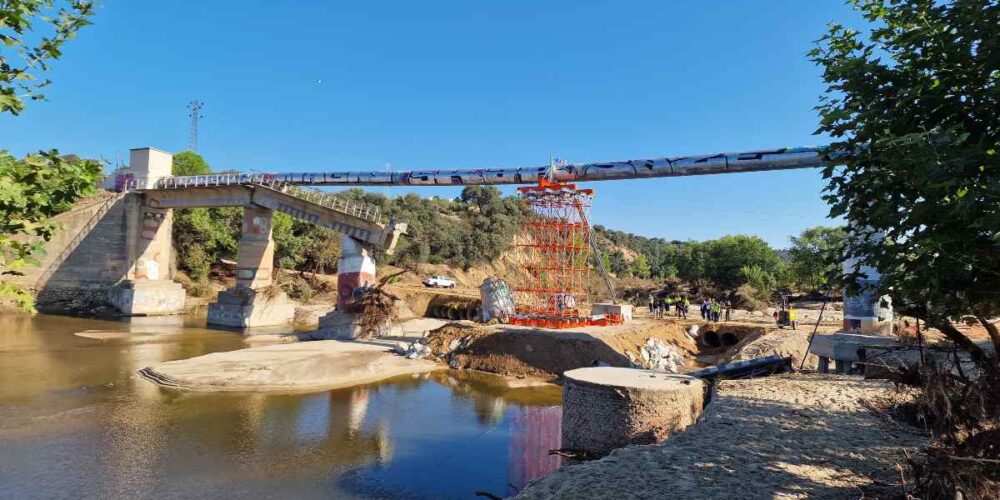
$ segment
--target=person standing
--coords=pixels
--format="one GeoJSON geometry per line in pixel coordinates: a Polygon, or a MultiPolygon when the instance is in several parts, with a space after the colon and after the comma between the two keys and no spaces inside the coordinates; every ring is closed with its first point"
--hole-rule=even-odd
{"type": "Polygon", "coordinates": [[[728,322],[731,320],[732,302],[728,299],[727,298],[724,302],[724,307],[725,321],[728,322]]]}
{"type": "Polygon", "coordinates": [[[712,321],[717,323],[720,319],[721,313],[721,303],[713,298],[711,305],[712,321]]]}
{"type": "Polygon", "coordinates": [[[682,297],[682,305],[681,312],[683,319],[687,319],[688,308],[689,308],[690,303],[686,295],[682,297]]]}

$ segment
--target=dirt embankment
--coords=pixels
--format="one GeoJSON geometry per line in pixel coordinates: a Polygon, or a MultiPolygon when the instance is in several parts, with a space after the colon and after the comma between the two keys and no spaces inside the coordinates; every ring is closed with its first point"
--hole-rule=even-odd
{"type": "Polygon", "coordinates": [[[641,350],[651,338],[662,341],[677,351],[685,360],[687,366],[694,366],[698,346],[685,332],[684,324],[640,321],[628,325],[555,331],[513,327],[482,327],[458,324],[450,324],[431,332],[426,340],[434,356],[455,368],[477,370],[513,377],[556,381],[564,371],[582,367],[602,365],[624,367],[634,366],[631,359],[639,359],[641,350]]]}

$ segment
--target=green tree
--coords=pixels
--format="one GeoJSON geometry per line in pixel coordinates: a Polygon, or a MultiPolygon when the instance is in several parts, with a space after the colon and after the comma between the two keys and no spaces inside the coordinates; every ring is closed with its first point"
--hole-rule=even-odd
{"type": "MultiPolygon", "coordinates": [[[[94,191],[96,183],[102,172],[101,164],[95,161],[61,157],[54,150],[29,156],[19,161],[4,151],[0,151],[0,275],[16,274],[18,269],[35,261],[35,257],[42,251],[42,245],[51,239],[58,226],[50,221],[51,217],[69,209],[78,198],[94,191]]],[[[26,291],[12,284],[0,282],[0,296],[13,297],[23,309],[33,309],[33,301],[26,291]]]]}
{"type": "Polygon", "coordinates": [[[272,231],[275,242],[275,261],[278,266],[287,269],[324,274],[335,272],[337,263],[341,253],[341,238],[339,234],[329,229],[307,222],[297,220],[284,213],[275,213],[273,218],[272,231]]]}
{"type": "Polygon", "coordinates": [[[740,275],[742,284],[750,285],[753,289],[757,291],[759,297],[766,298],[774,291],[777,285],[777,277],[769,271],[764,269],[758,265],[745,265],[740,268],[740,275]]]}
{"type": "Polygon", "coordinates": [[[0,46],[4,47],[0,54],[0,113],[18,114],[25,109],[25,100],[40,100],[45,98],[40,89],[50,84],[50,80],[39,80],[40,74],[48,71],[50,62],[61,57],[64,43],[75,37],[79,30],[89,24],[94,10],[94,2],[79,0],[2,0],[0,4],[0,46]]]}
{"type": "Polygon", "coordinates": [[[817,289],[822,287],[841,271],[840,258],[844,244],[845,237],[843,228],[819,226],[803,230],[798,236],[789,237],[792,245],[788,251],[791,277],[795,283],[817,289]]]}
{"type": "Polygon", "coordinates": [[[646,278],[650,277],[651,269],[645,254],[638,254],[631,264],[629,266],[630,273],[634,276],[641,278],[646,278]]]}
{"type": "Polygon", "coordinates": [[[191,151],[184,151],[174,155],[172,165],[172,174],[178,176],[183,176],[206,175],[211,173],[211,169],[207,162],[198,153],[191,151]]]}
{"type": "MultiPolygon", "coordinates": [[[[177,266],[195,280],[203,280],[208,278],[212,265],[222,259],[235,259],[238,251],[238,241],[242,225],[243,209],[239,207],[222,207],[218,208],[196,208],[175,210],[174,224],[172,236],[177,256],[177,266]]],[[[191,151],[184,151],[173,156],[172,173],[176,175],[206,175],[212,172],[211,167],[200,155],[191,151]]]]}
{"type": "Polygon", "coordinates": [[[629,266],[622,251],[619,249],[615,249],[614,251],[605,253],[608,257],[606,269],[611,273],[617,276],[629,276],[629,266]]]}
{"type": "Polygon", "coordinates": [[[732,235],[705,242],[705,275],[712,283],[721,288],[734,289],[746,281],[742,271],[744,267],[757,268],[773,277],[781,276],[784,264],[778,253],[759,237],[743,235],[732,235]]]}
{"type": "MultiPolygon", "coordinates": [[[[831,216],[844,216],[856,230],[847,233],[845,255],[881,271],[883,292],[891,285],[894,302],[905,314],[920,317],[970,353],[979,365],[998,373],[1000,364],[951,324],[962,314],[973,314],[988,332],[996,349],[1000,352],[1000,331],[987,319],[1000,315],[1000,112],[1000,3],[994,0],[912,1],[853,0],[853,4],[873,26],[862,33],[834,23],[809,56],[822,68],[827,90],[818,107],[821,123],[817,132],[832,136],[836,159],[822,173],[829,181],[825,198],[831,205],[831,216]]],[[[843,282],[851,288],[861,273],[857,268],[843,282]]]]}
{"type": "Polygon", "coordinates": [[[177,266],[196,280],[202,280],[207,278],[211,269],[211,265],[221,259],[235,259],[238,251],[238,241],[242,225],[243,211],[242,207],[224,207],[220,208],[200,208],[176,210],[172,237],[177,255],[177,266]]]}

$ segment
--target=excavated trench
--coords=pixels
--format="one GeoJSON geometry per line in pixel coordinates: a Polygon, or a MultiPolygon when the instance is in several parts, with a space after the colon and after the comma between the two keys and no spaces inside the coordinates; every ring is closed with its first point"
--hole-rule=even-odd
{"type": "Polygon", "coordinates": [[[481,317],[481,309],[480,302],[477,298],[435,293],[428,291],[415,292],[408,291],[397,293],[415,315],[420,316],[457,321],[465,320],[476,321],[481,317]]]}

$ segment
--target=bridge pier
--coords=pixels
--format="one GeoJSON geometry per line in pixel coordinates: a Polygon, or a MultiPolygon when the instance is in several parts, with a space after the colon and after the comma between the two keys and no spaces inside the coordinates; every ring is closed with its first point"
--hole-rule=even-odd
{"type": "Polygon", "coordinates": [[[273,280],[274,241],[272,234],[273,211],[264,207],[248,206],[244,208],[242,231],[237,256],[237,281],[236,286],[219,293],[217,300],[208,307],[208,324],[244,328],[290,324],[294,319],[295,304],[289,301],[285,293],[272,286],[273,280]]]}
{"type": "MultiPolygon", "coordinates": [[[[123,280],[109,290],[108,301],[122,313],[128,315],[157,315],[178,314],[184,312],[185,292],[181,285],[172,281],[172,235],[173,213],[171,209],[157,208],[146,205],[144,195],[130,194],[125,199],[126,253],[129,266],[123,280]]],[[[141,182],[148,182],[152,179],[170,175],[173,155],[150,148],[131,149],[129,175],[141,182]]]]}
{"type": "Polygon", "coordinates": [[[342,238],[342,254],[338,261],[337,271],[338,275],[338,309],[345,310],[356,289],[374,285],[376,281],[376,265],[369,252],[360,241],[344,234],[342,238]]]}
{"type": "Polygon", "coordinates": [[[342,238],[342,253],[338,263],[337,271],[338,279],[338,298],[337,309],[326,314],[319,319],[318,337],[329,339],[350,339],[358,337],[363,332],[358,322],[358,315],[348,311],[348,307],[356,292],[365,287],[374,285],[376,281],[376,265],[369,252],[360,241],[345,234],[342,238]]]}

